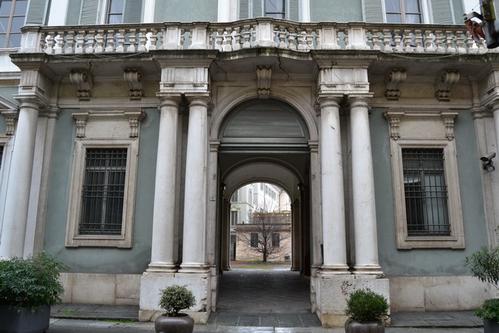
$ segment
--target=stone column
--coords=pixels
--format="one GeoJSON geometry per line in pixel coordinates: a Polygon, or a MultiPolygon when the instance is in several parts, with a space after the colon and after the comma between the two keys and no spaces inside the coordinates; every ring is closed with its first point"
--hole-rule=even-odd
{"type": "Polygon", "coordinates": [[[208,138],[207,129],[207,98],[201,97],[192,97],[189,107],[189,117],[186,160],[185,183],[184,216],[183,245],[183,261],[181,267],[183,271],[206,269],[206,249],[205,241],[206,230],[207,176],[208,138]]]}
{"type": "Polygon", "coordinates": [[[33,161],[39,106],[35,101],[29,99],[21,101],[18,122],[14,142],[11,164],[11,168],[8,180],[7,191],[1,238],[0,243],[0,258],[22,257],[23,256],[26,227],[27,223],[29,199],[33,166],[33,161]]]}
{"type": "Polygon", "coordinates": [[[178,117],[178,97],[163,97],[161,101],[157,159],[156,164],[155,191],[153,217],[153,225],[151,259],[149,266],[148,271],[175,271],[174,245],[175,219],[176,187],[177,145],[178,117]]]}
{"type": "Polygon", "coordinates": [[[377,233],[376,222],[375,197],[373,165],[369,123],[368,105],[365,98],[355,98],[350,99],[351,106],[350,115],[351,134],[352,184],[354,226],[355,248],[355,269],[357,274],[377,274],[381,273],[381,269],[379,265],[378,258],[377,233]]]}
{"type": "Polygon", "coordinates": [[[346,263],[346,240],[345,219],[344,196],[343,174],[341,141],[340,126],[339,105],[336,98],[320,98],[321,118],[320,149],[321,171],[322,213],[323,247],[323,261],[322,270],[338,273],[347,273],[348,267],[346,263]]]}

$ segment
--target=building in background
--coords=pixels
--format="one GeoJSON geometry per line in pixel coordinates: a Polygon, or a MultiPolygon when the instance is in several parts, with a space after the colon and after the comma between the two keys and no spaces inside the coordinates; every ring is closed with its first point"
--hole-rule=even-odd
{"type": "MultiPolygon", "coordinates": [[[[499,235],[499,172],[483,166],[479,160],[499,150],[499,72],[497,52],[472,39],[462,24],[462,13],[475,5],[475,1],[443,0],[131,0],[0,0],[0,257],[29,256],[42,250],[54,255],[68,267],[62,278],[65,289],[63,302],[140,305],[140,320],[149,320],[158,310],[159,290],[169,284],[189,285],[198,300],[192,315],[202,323],[216,307],[219,276],[230,265],[231,195],[245,183],[279,183],[289,196],[289,203],[282,203],[277,192],[273,202],[290,210],[292,267],[310,278],[311,307],[325,325],[341,325],[345,317],[342,299],[341,285],[368,286],[390,299],[391,311],[462,310],[476,307],[493,292],[470,276],[463,259],[483,246],[497,246],[499,235]]],[[[245,199],[237,219],[246,221],[261,203],[245,199]]]]}

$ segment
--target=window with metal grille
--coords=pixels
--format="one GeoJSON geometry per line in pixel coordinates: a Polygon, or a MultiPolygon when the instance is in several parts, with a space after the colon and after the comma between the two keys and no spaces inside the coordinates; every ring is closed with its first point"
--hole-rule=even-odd
{"type": "Polygon", "coordinates": [[[258,241],[259,237],[258,233],[251,233],[250,236],[250,246],[254,248],[258,247],[258,241]]]}
{"type": "Polygon", "coordinates": [[[280,234],[278,233],[272,233],[272,247],[276,248],[280,247],[280,234]]]}
{"type": "Polygon", "coordinates": [[[123,23],[124,1],[125,0],[109,0],[106,15],[106,23],[112,24],[116,24],[123,23]]]}
{"type": "Polygon", "coordinates": [[[20,28],[24,25],[28,2],[28,0],[0,0],[0,48],[6,48],[19,47],[21,40],[21,33],[20,28]]]}
{"type": "Polygon", "coordinates": [[[265,7],[264,5],[265,11],[265,16],[280,19],[284,19],[285,17],[285,5],[284,0],[265,0],[265,7]]]}
{"type": "Polygon", "coordinates": [[[402,148],[402,154],[407,227],[409,236],[446,236],[450,235],[450,228],[447,203],[448,196],[444,170],[444,153],[442,148],[402,148]]]}
{"type": "Polygon", "coordinates": [[[387,23],[422,23],[422,14],[420,0],[385,0],[386,13],[387,23]]]}
{"type": "Polygon", "coordinates": [[[127,156],[128,148],[86,148],[85,171],[82,193],[82,206],[81,217],[79,225],[79,234],[85,235],[100,234],[121,234],[122,229],[124,193],[125,189],[127,156]]]}

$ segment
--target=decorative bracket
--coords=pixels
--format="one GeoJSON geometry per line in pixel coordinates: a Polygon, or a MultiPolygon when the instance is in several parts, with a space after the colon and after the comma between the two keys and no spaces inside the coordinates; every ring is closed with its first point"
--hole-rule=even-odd
{"type": "Polygon", "coordinates": [[[18,112],[14,110],[9,110],[5,111],[2,111],[1,113],[5,120],[6,127],[5,131],[5,135],[10,136],[14,135],[16,127],[16,125],[18,117],[18,112]]]}
{"type": "Polygon", "coordinates": [[[83,113],[75,113],[74,112],[73,117],[75,121],[76,129],[76,137],[79,138],[84,138],[85,136],[85,131],[89,115],[88,111],[83,113]]]}
{"type": "Polygon", "coordinates": [[[144,117],[145,119],[145,113],[143,112],[137,111],[139,112],[125,112],[125,114],[128,118],[130,128],[130,132],[129,137],[132,138],[137,138],[139,133],[139,126],[140,122],[144,117]]]}
{"type": "Polygon", "coordinates": [[[142,77],[142,73],[137,70],[138,69],[131,68],[127,68],[124,72],[124,77],[125,81],[127,81],[129,88],[129,92],[130,100],[139,100],[142,98],[143,94],[142,81],[141,83],[142,77]]]}
{"type": "Polygon", "coordinates": [[[441,115],[443,121],[445,126],[445,135],[448,140],[451,141],[455,138],[454,130],[455,126],[455,119],[458,113],[454,112],[442,112],[441,115]]]}
{"type": "Polygon", "coordinates": [[[405,69],[392,69],[388,74],[385,81],[386,83],[385,97],[389,100],[398,100],[400,96],[400,91],[399,86],[402,82],[406,80],[407,76],[405,69]]]}
{"type": "Polygon", "coordinates": [[[440,101],[450,101],[450,91],[453,85],[457,83],[460,79],[460,75],[458,71],[454,70],[449,70],[440,74],[436,82],[436,89],[435,94],[436,98],[440,101]]]}
{"type": "Polygon", "coordinates": [[[271,86],[272,70],[270,66],[257,66],[256,72],[257,78],[257,94],[259,98],[268,98],[270,95],[271,90],[271,86]]]}
{"type": "Polygon", "coordinates": [[[404,112],[386,112],[385,114],[385,118],[387,118],[389,122],[390,130],[390,137],[394,140],[396,141],[400,139],[400,130],[399,132],[400,127],[400,123],[401,119],[405,114],[404,112]]]}
{"type": "Polygon", "coordinates": [[[89,71],[85,70],[72,70],[70,73],[70,80],[77,88],[77,96],[80,101],[86,101],[90,100],[90,92],[93,86],[92,77],[89,71]]]}

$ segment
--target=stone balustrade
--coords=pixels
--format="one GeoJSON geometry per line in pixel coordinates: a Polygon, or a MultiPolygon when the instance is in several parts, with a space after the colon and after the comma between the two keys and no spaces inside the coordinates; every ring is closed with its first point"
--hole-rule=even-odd
{"type": "Polygon", "coordinates": [[[266,18],[259,18],[226,23],[166,23],[144,24],[72,26],[50,27],[27,26],[23,28],[22,46],[20,52],[27,53],[44,53],[52,55],[71,54],[133,53],[160,50],[202,49],[229,52],[258,47],[275,48],[300,52],[308,52],[312,50],[368,50],[389,53],[469,54],[473,54],[497,51],[487,49],[483,40],[479,42],[474,41],[463,25],[393,24],[347,23],[302,23],[266,18]]]}

